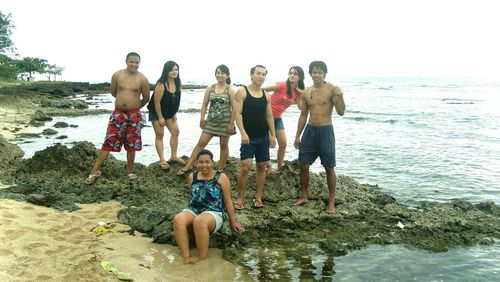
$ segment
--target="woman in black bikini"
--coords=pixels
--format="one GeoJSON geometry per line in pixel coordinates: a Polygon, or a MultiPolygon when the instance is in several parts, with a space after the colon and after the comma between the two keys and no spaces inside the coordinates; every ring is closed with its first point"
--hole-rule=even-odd
{"type": "Polygon", "coordinates": [[[185,165],[185,162],[177,156],[178,139],[179,135],[179,129],[176,117],[180,102],[181,96],[181,82],[179,74],[179,67],[177,63],[173,61],[167,61],[164,65],[162,73],[155,86],[153,95],[147,107],[149,111],[149,121],[151,121],[155,132],[155,146],[160,160],[159,162],[162,169],[168,170],[170,167],[164,158],[164,148],[163,143],[164,129],[165,125],[171,134],[170,143],[171,152],[169,162],[175,162],[181,165],[185,165]]]}

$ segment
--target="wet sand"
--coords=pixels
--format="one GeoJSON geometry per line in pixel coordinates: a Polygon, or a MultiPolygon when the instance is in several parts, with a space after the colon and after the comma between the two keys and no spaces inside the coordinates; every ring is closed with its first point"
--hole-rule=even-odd
{"type": "MultiPolygon", "coordinates": [[[[82,208],[74,212],[59,212],[53,209],[13,200],[0,199],[0,261],[0,281],[11,281],[15,280],[36,281],[117,281],[113,274],[102,269],[99,264],[103,261],[112,262],[119,271],[131,273],[134,281],[219,281],[250,280],[243,276],[245,270],[222,259],[220,249],[211,249],[207,260],[190,265],[184,265],[177,247],[166,244],[153,244],[150,238],[143,237],[138,233],[133,237],[125,232],[129,226],[118,224],[112,229],[117,232],[98,236],[90,230],[100,221],[116,222],[116,213],[123,207],[120,203],[113,201],[97,204],[78,205],[82,208]]],[[[196,250],[192,250],[192,257],[197,258],[196,250]]]]}

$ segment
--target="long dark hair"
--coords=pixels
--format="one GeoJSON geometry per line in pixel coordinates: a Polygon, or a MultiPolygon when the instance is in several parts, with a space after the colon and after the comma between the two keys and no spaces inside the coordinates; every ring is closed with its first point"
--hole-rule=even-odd
{"type": "MultiPolygon", "coordinates": [[[[293,66],[289,69],[289,73],[292,69],[293,70],[297,71],[299,78],[297,86],[299,89],[303,90],[305,89],[304,82],[304,73],[303,69],[299,66],[293,66]]],[[[289,81],[289,77],[286,82],[287,82],[287,94],[288,98],[291,98],[292,94],[292,89],[290,79],[289,81]]]]}
{"type": "Polygon", "coordinates": [[[158,80],[157,83],[167,83],[168,85],[168,73],[172,70],[174,66],[177,66],[178,70],[178,74],[176,78],[174,80],[176,88],[176,91],[180,91],[181,88],[180,71],[179,65],[175,62],[173,61],[167,61],[164,65],[161,76],[158,80]]]}
{"type": "Polygon", "coordinates": [[[217,69],[218,69],[223,73],[227,75],[229,77],[226,80],[226,84],[230,85],[231,83],[230,73],[229,69],[226,65],[222,64],[218,66],[217,66],[215,70],[215,74],[217,73],[217,69]]]}

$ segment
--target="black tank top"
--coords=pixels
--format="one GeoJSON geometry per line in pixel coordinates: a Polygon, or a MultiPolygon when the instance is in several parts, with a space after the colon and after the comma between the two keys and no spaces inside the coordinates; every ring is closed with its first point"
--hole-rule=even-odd
{"type": "MultiPolygon", "coordinates": [[[[179,108],[181,96],[181,92],[179,88],[176,89],[175,93],[172,94],[167,88],[163,82],[164,88],[163,95],[160,102],[162,115],[163,115],[164,119],[168,119],[173,117],[177,112],[179,108]]],[[[156,112],[154,104],[154,97],[155,93],[154,92],[147,107],[149,111],[156,112]]]]}
{"type": "Polygon", "coordinates": [[[257,138],[266,136],[269,130],[266,117],[267,101],[266,95],[263,89],[263,94],[261,98],[256,98],[251,95],[248,90],[246,86],[244,86],[246,93],[246,97],[243,104],[242,114],[243,124],[246,132],[250,138],[257,138]]]}

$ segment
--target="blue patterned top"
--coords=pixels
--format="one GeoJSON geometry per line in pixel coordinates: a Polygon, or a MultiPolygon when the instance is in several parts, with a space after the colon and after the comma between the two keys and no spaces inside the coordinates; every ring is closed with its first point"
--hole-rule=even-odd
{"type": "Polygon", "coordinates": [[[215,175],[212,179],[204,180],[198,180],[197,177],[198,173],[193,173],[193,181],[191,187],[191,194],[192,196],[190,201],[188,207],[192,210],[197,214],[199,214],[205,211],[225,212],[221,186],[218,182],[221,172],[217,171],[215,175]]]}

